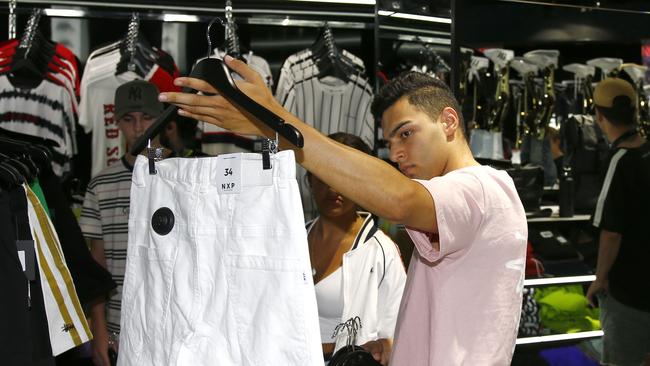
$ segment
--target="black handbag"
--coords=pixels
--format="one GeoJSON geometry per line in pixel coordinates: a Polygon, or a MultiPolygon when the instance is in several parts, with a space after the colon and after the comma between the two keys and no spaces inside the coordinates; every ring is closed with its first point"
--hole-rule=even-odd
{"type": "Polygon", "coordinates": [[[357,332],[361,327],[361,322],[358,316],[348,320],[344,323],[339,324],[334,331],[334,339],[342,329],[346,329],[348,337],[347,341],[347,345],[335,352],[329,362],[328,366],[382,366],[379,362],[375,360],[371,354],[361,347],[354,344],[356,339],[357,332]]]}
{"type": "Polygon", "coordinates": [[[371,354],[360,346],[350,345],[351,346],[346,346],[338,350],[332,357],[328,365],[331,366],[381,366],[381,364],[375,360],[371,354]]]}

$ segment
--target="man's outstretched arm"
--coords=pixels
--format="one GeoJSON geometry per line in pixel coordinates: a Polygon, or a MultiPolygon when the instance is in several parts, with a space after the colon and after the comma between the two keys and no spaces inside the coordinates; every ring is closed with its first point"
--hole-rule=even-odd
{"type": "MultiPolygon", "coordinates": [[[[298,163],[331,187],[371,212],[391,221],[404,224],[415,229],[431,232],[437,232],[437,226],[433,199],[425,187],[411,180],[383,161],[331,140],[287,111],[276,101],[260,76],[243,62],[227,57],[226,64],[245,79],[237,83],[239,89],[255,101],[278,115],[301,132],[304,139],[304,147],[299,149],[282,139],[281,144],[282,149],[293,149],[298,163]]],[[[181,108],[180,114],[213,124],[240,134],[249,134],[274,138],[275,132],[259,121],[243,108],[233,104],[220,95],[200,95],[185,93],[161,93],[161,100],[177,105],[181,108]]],[[[204,92],[219,93],[205,81],[191,78],[178,78],[175,84],[204,92]]]]}

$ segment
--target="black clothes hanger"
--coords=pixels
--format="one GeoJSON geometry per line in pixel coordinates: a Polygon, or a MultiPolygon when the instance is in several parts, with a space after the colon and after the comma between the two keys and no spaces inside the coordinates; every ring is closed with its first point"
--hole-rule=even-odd
{"type": "Polygon", "coordinates": [[[173,57],[169,54],[159,49],[156,49],[156,63],[168,73],[168,74],[173,75],[178,71],[174,62],[173,57]]]}
{"type": "Polygon", "coordinates": [[[25,134],[17,132],[2,128],[0,128],[0,137],[5,137],[11,139],[35,144],[52,148],[59,147],[59,144],[55,141],[50,139],[46,139],[41,137],[25,134]]]}
{"type": "Polygon", "coordinates": [[[119,75],[129,71],[135,72],[142,77],[145,77],[148,72],[156,61],[157,53],[140,32],[139,17],[138,13],[133,13],[125,39],[119,44],[121,55],[120,59],[116,67],[115,75],[119,75]]]}
{"type": "MultiPolygon", "coordinates": [[[[238,89],[230,73],[230,70],[221,59],[207,58],[198,62],[192,70],[190,76],[204,80],[218,90],[220,94],[233,103],[245,109],[255,117],[275,131],[295,146],[301,148],[305,145],[302,134],[296,128],[289,124],[284,123],[284,120],[250,98],[238,89]]],[[[179,108],[175,106],[170,106],[163,113],[154,123],[136,142],[131,150],[131,155],[138,155],[146,146],[148,141],[161,132],[168,122],[172,120],[179,108]]],[[[190,89],[184,88],[184,92],[192,92],[190,89]]]]}
{"type": "Polygon", "coordinates": [[[47,166],[51,166],[51,158],[53,154],[53,148],[60,147],[58,143],[52,140],[16,132],[0,128],[0,144],[2,144],[2,149],[13,147],[23,154],[25,154],[41,169],[47,166]]]}
{"type": "Polygon", "coordinates": [[[328,76],[333,76],[346,82],[350,81],[350,75],[357,73],[357,69],[353,62],[343,55],[335,44],[331,29],[326,22],[311,48],[312,52],[312,58],[318,70],[318,78],[322,78],[328,76]]]}
{"type": "Polygon", "coordinates": [[[12,171],[7,168],[0,162],[0,189],[8,190],[13,188],[21,184],[19,179],[12,171]]]}
{"type": "MultiPolygon", "coordinates": [[[[297,147],[302,148],[304,144],[302,134],[296,128],[289,124],[285,124],[283,119],[257,103],[238,89],[231,75],[230,70],[222,60],[209,57],[212,52],[210,33],[211,26],[218,20],[222,26],[226,26],[222,19],[216,18],[209,23],[206,33],[208,44],[208,57],[198,62],[191,71],[190,76],[206,81],[221,93],[227,99],[245,109],[250,113],[297,147]]],[[[134,156],[139,154],[147,145],[148,141],[161,132],[174,117],[178,110],[178,106],[169,106],[135,143],[130,152],[134,156]]],[[[183,92],[188,93],[197,93],[188,88],[183,88],[183,92]]]]}
{"type": "Polygon", "coordinates": [[[0,153],[0,162],[12,167],[23,177],[26,181],[31,182],[35,179],[38,173],[37,171],[31,168],[17,157],[14,157],[0,153]]]}
{"type": "Polygon", "coordinates": [[[13,86],[30,89],[39,85],[47,73],[48,65],[55,53],[55,45],[44,37],[38,30],[38,26],[42,12],[42,9],[35,9],[21,38],[21,40],[12,59],[11,67],[9,71],[9,79],[13,86]]]}
{"type": "Polygon", "coordinates": [[[59,146],[53,141],[0,129],[0,152],[11,157],[11,158],[20,160],[20,162],[28,167],[30,171],[34,172],[33,175],[37,175],[43,170],[51,168],[52,146],[59,146]]]}
{"type": "MultiPolygon", "coordinates": [[[[139,154],[148,144],[150,139],[159,134],[175,116],[179,108],[173,105],[169,105],[143,135],[134,144],[131,148],[130,153],[135,156],[139,154]]],[[[226,26],[223,20],[217,17],[216,17],[207,25],[206,35],[208,47],[207,48],[207,58],[210,58],[212,53],[211,28],[216,21],[219,21],[222,26],[226,26]]],[[[133,23],[137,20],[137,16],[134,12],[129,30],[129,36],[133,31],[133,23]]],[[[197,93],[189,88],[182,88],[182,92],[187,93],[197,93]]],[[[152,174],[155,170],[153,167],[152,159],[150,159],[150,171],[152,174]]],[[[191,73],[191,75],[194,71],[194,66],[191,73]]]]}
{"type": "Polygon", "coordinates": [[[197,64],[192,73],[192,76],[199,76],[213,86],[222,95],[228,100],[245,109],[255,117],[286,139],[296,147],[302,148],[304,144],[302,135],[296,128],[289,124],[284,123],[283,119],[259,104],[238,89],[227,65],[221,59],[206,59],[197,64]]]}
{"type": "Polygon", "coordinates": [[[350,81],[350,76],[357,71],[353,68],[352,68],[339,58],[326,58],[328,57],[319,59],[316,63],[318,71],[317,77],[320,79],[328,76],[332,76],[337,78],[346,82],[350,81]]]}
{"type": "Polygon", "coordinates": [[[5,189],[10,189],[20,185],[26,181],[15,168],[3,162],[0,162],[0,185],[5,189]]]}
{"type": "Polygon", "coordinates": [[[128,40],[124,42],[120,48],[121,50],[121,57],[116,67],[116,75],[118,75],[128,71],[133,71],[144,77],[149,70],[158,62],[157,57],[157,51],[151,47],[149,43],[142,34],[136,35],[134,40],[128,40]]]}
{"type": "Polygon", "coordinates": [[[326,22],[320,29],[315,41],[309,48],[312,52],[312,58],[318,58],[327,52],[327,48],[325,43],[326,41],[326,35],[328,32],[331,36],[331,29],[326,22]]]}

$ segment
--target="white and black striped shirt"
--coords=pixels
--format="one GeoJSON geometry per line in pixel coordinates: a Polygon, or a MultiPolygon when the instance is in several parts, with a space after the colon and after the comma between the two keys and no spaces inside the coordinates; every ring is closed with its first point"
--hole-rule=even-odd
{"type": "Polygon", "coordinates": [[[0,127],[21,133],[53,140],[58,143],[58,147],[54,148],[52,159],[53,170],[59,177],[70,170],[70,161],[76,150],[75,129],[76,115],[73,110],[72,98],[67,89],[44,78],[39,85],[31,89],[23,89],[14,87],[6,75],[0,75],[0,127]]]}
{"type": "MultiPolygon", "coordinates": [[[[373,98],[373,91],[367,80],[363,75],[364,66],[360,59],[346,51],[342,53],[358,66],[358,72],[349,76],[349,80],[345,81],[331,76],[319,77],[318,68],[311,58],[311,50],[304,50],[289,57],[283,64],[277,85],[276,98],[285,108],[302,120],[326,135],[337,132],[345,132],[359,136],[364,141],[372,148],[374,147],[375,133],[375,123],[370,109],[373,98]]],[[[302,167],[298,167],[297,172],[305,217],[308,220],[316,216],[316,207],[311,196],[309,188],[304,179],[305,171],[302,167]]]]}
{"type": "Polygon", "coordinates": [[[120,332],[120,317],[122,290],[125,272],[128,237],[128,217],[129,211],[132,168],[123,156],[121,161],[106,168],[90,181],[87,188],[80,220],[80,226],[84,235],[88,239],[96,239],[103,240],[107,268],[117,285],[117,292],[107,302],[106,316],[109,331],[120,332]]]}

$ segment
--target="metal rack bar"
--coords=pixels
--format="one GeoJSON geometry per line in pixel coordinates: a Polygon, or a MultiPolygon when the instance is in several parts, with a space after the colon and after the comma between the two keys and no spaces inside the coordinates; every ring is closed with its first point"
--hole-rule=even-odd
{"type": "Polygon", "coordinates": [[[441,35],[445,35],[450,37],[451,39],[451,33],[449,32],[445,32],[432,30],[428,30],[416,28],[412,28],[395,26],[384,25],[380,25],[379,28],[383,30],[392,30],[396,31],[420,34],[441,35]]]}
{"type": "Polygon", "coordinates": [[[650,11],[638,10],[620,9],[607,7],[595,6],[583,5],[567,4],[563,4],[555,2],[542,1],[516,0],[496,0],[501,2],[516,3],[527,5],[537,5],[557,7],[561,7],[579,9],[585,11],[585,10],[594,11],[602,11],[624,13],[633,14],[637,14],[650,15],[650,11]]]}
{"type": "Polygon", "coordinates": [[[538,286],[559,284],[580,283],[587,283],[595,281],[596,277],[595,275],[584,275],[582,276],[576,276],[556,277],[546,278],[532,279],[528,279],[524,280],[524,286],[538,286]]]}
{"type": "Polygon", "coordinates": [[[314,20],[292,19],[288,17],[280,19],[252,17],[250,18],[243,18],[235,20],[240,24],[263,25],[286,26],[309,27],[318,28],[322,27],[327,23],[332,28],[361,29],[371,29],[374,27],[372,23],[337,21],[324,21],[314,20]]]}
{"type": "Polygon", "coordinates": [[[551,335],[532,337],[519,338],[515,341],[517,345],[533,344],[538,343],[552,342],[585,339],[601,337],[605,334],[601,329],[597,331],[591,331],[575,333],[551,335]]]}
{"type": "Polygon", "coordinates": [[[571,217],[545,217],[531,218],[527,219],[527,223],[538,223],[561,222],[582,222],[589,221],[592,217],[589,215],[575,215],[571,217]]]}
{"type": "Polygon", "coordinates": [[[380,38],[387,39],[410,42],[426,43],[444,45],[451,45],[451,39],[447,38],[422,36],[415,35],[395,34],[384,34],[379,36],[380,38]]]}
{"type": "MultiPolygon", "coordinates": [[[[108,2],[100,3],[85,1],[57,0],[46,1],[40,0],[21,0],[20,4],[40,4],[44,7],[49,7],[53,5],[68,5],[77,8],[81,6],[100,8],[142,10],[155,10],[178,11],[182,13],[193,12],[209,12],[213,18],[215,12],[225,13],[225,7],[203,7],[181,6],[175,6],[148,4],[130,3],[112,3],[108,2]]],[[[242,8],[233,10],[233,14],[265,14],[290,15],[319,16],[327,16],[348,17],[369,18],[371,21],[374,17],[374,12],[360,13],[362,12],[335,12],[319,11],[297,10],[289,10],[242,8]]],[[[141,14],[141,19],[148,18],[146,14],[141,14]]],[[[0,0],[7,3],[10,0],[0,0]]]]}
{"type": "MultiPolygon", "coordinates": [[[[350,21],[332,21],[316,20],[295,18],[286,15],[282,18],[278,17],[274,18],[258,16],[235,18],[235,22],[239,24],[303,27],[321,28],[326,22],[331,28],[354,29],[374,29],[374,24],[370,22],[350,21]]],[[[132,12],[123,10],[72,9],[50,8],[43,8],[43,14],[50,17],[94,18],[125,19],[131,19],[132,12]]],[[[215,15],[207,15],[187,14],[187,9],[182,13],[164,13],[140,12],[139,16],[141,20],[150,20],[168,22],[201,22],[206,23],[213,19],[215,15]]],[[[17,8],[16,13],[26,14],[31,13],[31,9],[23,8],[17,8]]]]}

